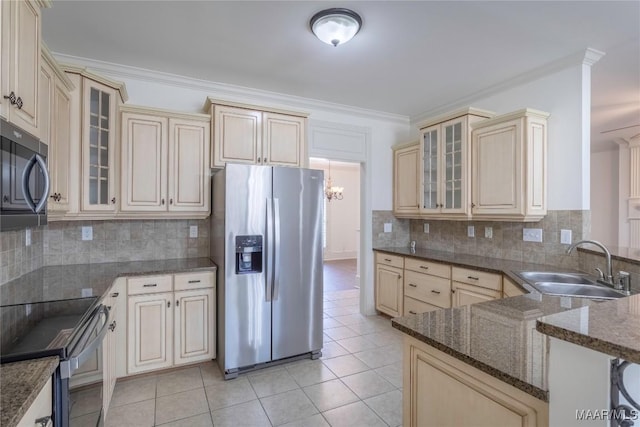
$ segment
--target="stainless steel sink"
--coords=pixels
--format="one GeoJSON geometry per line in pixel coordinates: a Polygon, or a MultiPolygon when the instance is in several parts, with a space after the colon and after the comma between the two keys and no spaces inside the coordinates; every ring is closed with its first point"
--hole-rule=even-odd
{"type": "Polygon", "coordinates": [[[621,298],[625,296],[624,294],[615,290],[599,285],[577,284],[550,282],[537,282],[532,285],[542,293],[552,295],[579,297],[606,299],[612,299],[621,298]]]}
{"type": "Polygon", "coordinates": [[[529,271],[517,273],[519,276],[531,284],[539,282],[551,282],[563,284],[581,284],[598,285],[597,281],[591,278],[587,274],[554,272],[544,272],[529,271]]]}
{"type": "Polygon", "coordinates": [[[577,273],[555,272],[526,271],[517,273],[516,274],[526,281],[535,289],[541,293],[551,295],[579,297],[598,299],[612,299],[625,297],[626,295],[611,288],[601,284],[594,278],[586,274],[577,273]]]}

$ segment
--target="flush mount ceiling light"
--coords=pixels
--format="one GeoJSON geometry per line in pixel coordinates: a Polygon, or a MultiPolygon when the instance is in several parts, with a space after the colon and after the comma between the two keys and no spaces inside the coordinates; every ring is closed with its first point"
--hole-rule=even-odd
{"type": "Polygon", "coordinates": [[[356,35],[362,26],[362,18],[355,12],[345,8],[330,8],[317,13],[310,19],[310,28],[317,38],[326,43],[335,46],[346,43],[356,35]]]}

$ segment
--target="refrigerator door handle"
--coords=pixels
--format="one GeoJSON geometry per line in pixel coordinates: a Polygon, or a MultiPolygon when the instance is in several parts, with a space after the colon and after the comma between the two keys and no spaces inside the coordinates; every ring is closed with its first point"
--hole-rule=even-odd
{"type": "Polygon", "coordinates": [[[274,250],[272,260],[273,258],[274,273],[273,290],[273,294],[272,299],[277,301],[278,297],[279,282],[280,270],[280,224],[279,201],[278,197],[273,199],[274,205],[273,204],[274,212],[274,250]]]}
{"type": "Polygon", "coordinates": [[[266,211],[265,244],[266,249],[265,254],[265,274],[266,278],[265,299],[266,303],[272,301],[273,283],[273,270],[272,266],[274,250],[273,249],[273,204],[272,199],[268,198],[267,197],[266,202],[267,207],[266,211]]]}

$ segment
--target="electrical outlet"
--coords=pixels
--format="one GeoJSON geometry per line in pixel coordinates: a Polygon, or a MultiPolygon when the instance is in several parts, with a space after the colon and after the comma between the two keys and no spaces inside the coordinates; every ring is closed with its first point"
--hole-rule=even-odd
{"type": "Polygon", "coordinates": [[[560,240],[561,244],[571,244],[572,242],[572,230],[568,229],[561,229],[560,233],[561,235],[560,240]]]}
{"type": "Polygon", "coordinates": [[[534,242],[541,242],[543,241],[542,234],[542,229],[528,228],[523,228],[523,241],[534,242]]]}
{"type": "Polygon", "coordinates": [[[88,241],[93,240],[93,233],[92,226],[82,226],[82,240],[84,241],[88,241]]]}
{"type": "Polygon", "coordinates": [[[31,229],[26,229],[25,232],[25,246],[30,246],[32,242],[31,236],[32,237],[31,233],[31,229]]]}
{"type": "Polygon", "coordinates": [[[423,232],[427,234],[429,233],[429,223],[423,223],[423,232]]]}
{"type": "Polygon", "coordinates": [[[389,233],[392,232],[392,223],[384,223],[384,231],[385,233],[389,233]]]}
{"type": "Polygon", "coordinates": [[[475,227],[473,226],[468,226],[467,229],[467,233],[468,237],[475,237],[475,227]]]}
{"type": "Polygon", "coordinates": [[[485,227],[485,231],[484,236],[486,238],[491,239],[493,235],[493,232],[492,227],[485,227]]]}
{"type": "Polygon", "coordinates": [[[198,226],[196,225],[194,225],[189,227],[189,237],[192,238],[197,238],[198,236],[198,226]]]}
{"type": "Polygon", "coordinates": [[[30,304],[26,304],[25,307],[25,312],[26,316],[30,316],[30,315],[32,311],[32,305],[30,304]]]}

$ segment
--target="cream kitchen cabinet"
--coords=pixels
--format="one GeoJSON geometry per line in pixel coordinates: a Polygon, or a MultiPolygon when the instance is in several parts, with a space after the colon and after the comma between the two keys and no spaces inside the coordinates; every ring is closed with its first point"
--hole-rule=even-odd
{"type": "Polygon", "coordinates": [[[421,157],[420,170],[420,207],[419,212],[421,217],[441,219],[469,219],[471,215],[471,193],[470,189],[471,167],[471,124],[492,117],[493,113],[477,109],[469,108],[425,121],[419,124],[420,132],[420,153],[421,157]]]}
{"type": "Polygon", "coordinates": [[[50,378],[39,392],[35,399],[26,411],[18,423],[16,427],[31,427],[38,426],[50,427],[52,426],[53,406],[53,382],[50,378]]]}
{"type": "Polygon", "coordinates": [[[452,267],[452,282],[451,287],[453,307],[458,307],[502,298],[502,275],[458,267],[452,267]]]}
{"type": "Polygon", "coordinates": [[[375,295],[376,309],[391,316],[397,317],[403,314],[403,272],[404,261],[403,257],[381,253],[377,253],[376,258],[375,295]]]}
{"type": "Polygon", "coordinates": [[[463,362],[411,337],[404,337],[403,362],[403,425],[419,427],[439,426],[494,426],[543,427],[548,425],[548,404],[463,362]]]}
{"type": "Polygon", "coordinates": [[[119,166],[117,162],[117,134],[119,127],[117,113],[119,106],[128,99],[124,84],[104,78],[89,71],[86,68],[66,65],[62,67],[76,89],[71,92],[71,121],[69,166],[69,182],[73,183],[69,193],[69,209],[64,219],[112,219],[118,210],[119,196],[118,180],[119,174],[119,166]]]}
{"type": "Polygon", "coordinates": [[[503,298],[523,295],[527,293],[527,292],[517,285],[507,276],[503,274],[503,298]]]}
{"type": "Polygon", "coordinates": [[[210,210],[209,137],[209,117],[204,115],[193,115],[136,107],[121,107],[121,187],[120,191],[121,197],[120,209],[122,213],[157,213],[161,212],[183,216],[208,216],[210,210]]]}
{"type": "Polygon", "coordinates": [[[411,258],[406,258],[404,268],[404,314],[415,314],[421,312],[431,311],[442,308],[451,308],[451,268],[449,265],[411,258]]]}
{"type": "Polygon", "coordinates": [[[70,128],[71,124],[71,104],[70,93],[74,88],[73,84],[61,69],[44,44],[42,48],[42,61],[40,79],[40,94],[39,98],[41,123],[41,140],[48,144],[48,161],[51,186],[49,199],[47,207],[51,219],[64,214],[69,208],[69,194],[70,190],[69,173],[70,128]]]}
{"type": "Polygon", "coordinates": [[[103,369],[103,388],[102,392],[103,404],[102,417],[106,418],[110,405],[111,398],[115,387],[117,375],[118,352],[125,352],[125,346],[119,346],[119,341],[118,336],[125,331],[120,330],[125,326],[123,322],[119,321],[121,317],[119,312],[123,311],[126,312],[126,307],[121,307],[121,301],[124,301],[126,297],[126,284],[124,279],[117,279],[112,286],[108,294],[103,303],[109,307],[110,318],[109,319],[108,330],[105,336],[102,347],[103,369]]]}
{"type": "Polygon", "coordinates": [[[49,1],[36,1],[22,0],[20,1],[3,1],[0,6],[2,22],[0,26],[2,32],[0,83],[2,95],[0,114],[15,125],[39,138],[40,134],[40,121],[39,88],[41,56],[41,8],[51,6],[49,1]]]}
{"type": "Polygon", "coordinates": [[[213,123],[213,147],[211,159],[213,167],[223,167],[227,162],[253,164],[300,167],[307,166],[307,156],[306,124],[308,114],[216,100],[208,99],[205,108],[210,112],[213,123]]]}
{"type": "Polygon", "coordinates": [[[546,164],[547,150],[547,119],[550,114],[530,109],[526,109],[472,124],[473,170],[472,214],[474,218],[488,220],[538,221],[546,215],[547,184],[546,164]]]}
{"type": "Polygon", "coordinates": [[[128,346],[127,371],[128,375],[211,359],[215,358],[215,321],[216,317],[215,304],[215,276],[212,271],[168,275],[128,278],[128,311],[127,338],[128,346]]]}
{"type": "Polygon", "coordinates": [[[415,142],[393,148],[393,212],[396,217],[411,217],[419,214],[420,208],[420,173],[421,167],[420,144],[415,142]]]}

